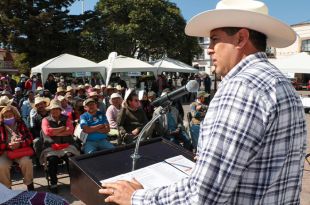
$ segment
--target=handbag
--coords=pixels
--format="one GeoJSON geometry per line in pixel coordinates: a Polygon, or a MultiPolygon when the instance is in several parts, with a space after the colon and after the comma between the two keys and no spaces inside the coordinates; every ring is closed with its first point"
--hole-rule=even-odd
{"type": "MultiPolygon", "coordinates": [[[[14,159],[18,159],[25,156],[30,156],[34,155],[34,150],[30,147],[21,147],[23,148],[19,148],[12,150],[8,150],[7,153],[7,157],[12,160],[14,159]]],[[[12,136],[12,140],[14,141],[18,141],[19,139],[19,135],[14,132],[11,128],[6,125],[5,126],[7,130],[12,136]]]]}
{"type": "Polygon", "coordinates": [[[7,157],[12,160],[14,159],[18,159],[25,156],[32,156],[34,153],[33,149],[30,147],[22,147],[24,148],[20,148],[12,150],[8,150],[7,153],[7,157]]]}

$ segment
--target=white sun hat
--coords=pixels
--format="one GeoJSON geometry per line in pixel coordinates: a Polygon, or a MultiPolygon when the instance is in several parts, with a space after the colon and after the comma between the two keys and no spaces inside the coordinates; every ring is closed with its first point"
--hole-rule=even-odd
{"type": "Polygon", "coordinates": [[[272,47],[281,48],[286,47],[294,43],[296,39],[296,34],[294,30],[289,26],[273,17],[268,15],[268,9],[266,5],[262,2],[254,0],[223,0],[217,3],[216,9],[203,12],[193,17],[187,24],[185,29],[185,33],[190,36],[206,37],[210,37],[210,32],[216,28],[229,27],[237,27],[246,28],[261,32],[267,36],[267,44],[272,47]]]}

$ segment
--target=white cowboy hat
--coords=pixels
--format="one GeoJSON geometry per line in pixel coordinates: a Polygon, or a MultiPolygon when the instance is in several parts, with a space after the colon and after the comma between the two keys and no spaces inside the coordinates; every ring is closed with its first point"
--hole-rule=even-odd
{"type": "Polygon", "coordinates": [[[281,48],[286,47],[294,43],[296,39],[296,34],[294,30],[290,27],[284,23],[268,15],[268,9],[266,5],[262,2],[253,0],[222,0],[217,4],[216,9],[203,12],[193,17],[187,24],[185,29],[185,33],[190,36],[210,37],[210,31],[211,31],[217,28],[226,27],[235,27],[248,28],[257,31],[261,32],[267,36],[267,44],[272,47],[281,48]]]}

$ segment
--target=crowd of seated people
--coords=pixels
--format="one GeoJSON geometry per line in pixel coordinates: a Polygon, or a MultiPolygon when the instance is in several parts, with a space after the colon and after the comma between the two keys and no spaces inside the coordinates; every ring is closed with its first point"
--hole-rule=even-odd
{"type": "MultiPolygon", "coordinates": [[[[151,104],[158,96],[159,91],[144,91],[140,96],[138,91],[128,89],[127,91],[119,85],[115,87],[102,85],[78,84],[66,85],[66,80],[56,83],[54,77],[50,75],[43,89],[39,76],[34,76],[27,80],[23,78],[14,89],[0,91],[0,182],[8,188],[12,186],[10,172],[13,162],[19,166],[28,190],[34,190],[33,178],[34,166],[37,166],[47,172],[50,178],[50,190],[54,193],[58,192],[57,183],[58,166],[61,162],[68,163],[69,157],[109,149],[126,144],[135,143],[144,126],[151,120],[153,116],[158,115],[161,108],[156,108],[151,104]],[[7,154],[12,152],[16,153],[20,150],[24,150],[21,155],[11,159],[7,154]],[[109,136],[116,136],[117,142],[111,141],[109,136]],[[83,139],[78,135],[84,135],[83,139]],[[27,82],[27,86],[22,86],[27,82]]],[[[156,123],[145,131],[145,139],[156,137],[164,137],[171,141],[181,145],[189,150],[193,149],[192,141],[186,133],[183,124],[183,109],[180,102],[174,102],[167,113],[160,117],[156,123]]],[[[161,94],[165,95],[170,89],[161,89],[161,94]]],[[[194,118],[205,116],[193,113],[194,118]]],[[[198,105],[196,110],[200,112],[198,105]]],[[[193,141],[195,147],[197,141],[193,141]]],[[[198,93],[198,101],[200,96],[198,93]]]]}

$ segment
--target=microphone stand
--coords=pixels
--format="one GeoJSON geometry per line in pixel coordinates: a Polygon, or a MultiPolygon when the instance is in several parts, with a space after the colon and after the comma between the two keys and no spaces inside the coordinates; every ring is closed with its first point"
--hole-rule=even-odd
{"type": "Polygon", "coordinates": [[[137,152],[139,152],[139,148],[142,137],[146,130],[151,127],[152,124],[163,115],[167,113],[169,110],[172,103],[172,102],[169,101],[163,105],[161,111],[160,109],[159,115],[154,116],[144,127],[139,134],[139,135],[137,139],[135,148],[134,152],[131,156],[132,160],[132,171],[136,170],[135,169],[137,160],[142,156],[137,152]]]}

